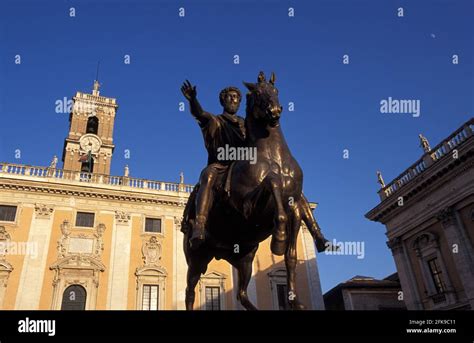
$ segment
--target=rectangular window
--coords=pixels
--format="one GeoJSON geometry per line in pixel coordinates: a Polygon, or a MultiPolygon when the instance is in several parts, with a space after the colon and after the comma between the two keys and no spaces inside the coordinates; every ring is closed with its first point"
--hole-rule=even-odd
{"type": "Polygon", "coordinates": [[[93,227],[94,225],[94,218],[95,214],[93,213],[81,212],[77,212],[75,225],[81,227],[93,227]]]}
{"type": "Polygon", "coordinates": [[[205,292],[206,310],[213,311],[220,310],[220,287],[205,287],[205,292]]]}
{"type": "Polygon", "coordinates": [[[17,210],[17,206],[0,205],[0,221],[7,221],[14,222],[15,220],[17,210]]]}
{"type": "Polygon", "coordinates": [[[145,227],[145,232],[157,233],[161,233],[161,219],[151,218],[146,218],[145,227]]]}
{"type": "Polygon", "coordinates": [[[278,309],[281,310],[288,310],[289,308],[288,298],[287,285],[285,284],[277,284],[277,289],[278,305],[278,309]]]}
{"type": "Polygon", "coordinates": [[[143,285],[142,307],[142,310],[158,310],[159,290],[159,286],[157,285],[143,285]]]}
{"type": "Polygon", "coordinates": [[[436,290],[437,294],[442,293],[445,291],[445,286],[443,282],[442,273],[438,263],[437,258],[434,258],[430,260],[429,259],[428,263],[430,271],[436,290]]]}

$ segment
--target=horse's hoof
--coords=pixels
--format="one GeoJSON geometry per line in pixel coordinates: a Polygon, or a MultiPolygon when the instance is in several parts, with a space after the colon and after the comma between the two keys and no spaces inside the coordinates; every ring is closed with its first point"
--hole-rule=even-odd
{"type": "Polygon", "coordinates": [[[306,308],[303,304],[298,301],[291,302],[290,300],[290,309],[293,310],[306,310],[306,308]]]}
{"type": "Polygon", "coordinates": [[[317,240],[316,243],[316,247],[318,252],[331,251],[332,249],[332,245],[329,240],[323,239],[325,240],[317,240]]]}
{"type": "Polygon", "coordinates": [[[278,256],[281,256],[285,254],[286,250],[286,241],[281,241],[277,240],[274,238],[272,238],[271,243],[271,249],[272,253],[278,256]]]}

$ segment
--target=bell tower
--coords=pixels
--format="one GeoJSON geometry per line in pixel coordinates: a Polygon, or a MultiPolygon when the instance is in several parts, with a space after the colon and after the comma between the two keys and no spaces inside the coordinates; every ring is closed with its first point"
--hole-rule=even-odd
{"type": "Polygon", "coordinates": [[[113,133],[115,117],[118,106],[115,98],[101,96],[99,91],[100,85],[98,81],[94,81],[92,94],[79,92],[73,97],[73,105],[69,120],[69,133],[65,140],[62,158],[64,170],[89,172],[100,174],[110,174],[111,161],[114,148],[113,141],[113,133]]]}

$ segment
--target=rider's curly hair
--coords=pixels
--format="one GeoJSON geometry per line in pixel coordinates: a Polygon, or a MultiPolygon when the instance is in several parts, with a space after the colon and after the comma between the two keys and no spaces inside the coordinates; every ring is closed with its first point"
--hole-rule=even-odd
{"type": "Polygon", "coordinates": [[[242,97],[240,90],[236,87],[231,86],[222,90],[219,95],[219,99],[222,106],[224,106],[224,101],[225,97],[228,92],[233,91],[237,93],[238,94],[239,102],[241,101],[242,97]]]}

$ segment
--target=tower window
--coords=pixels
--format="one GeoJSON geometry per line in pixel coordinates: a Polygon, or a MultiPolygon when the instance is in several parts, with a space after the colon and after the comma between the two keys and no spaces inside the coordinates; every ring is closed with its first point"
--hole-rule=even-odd
{"type": "Polygon", "coordinates": [[[76,219],[76,226],[83,227],[93,227],[94,225],[94,217],[95,217],[94,213],[81,212],[77,212],[76,219]]]}
{"type": "Polygon", "coordinates": [[[99,120],[96,116],[93,116],[89,117],[87,122],[86,133],[97,134],[98,132],[99,120]]]}
{"type": "Polygon", "coordinates": [[[17,210],[17,206],[0,205],[0,221],[5,221],[14,222],[15,220],[17,210]]]}

